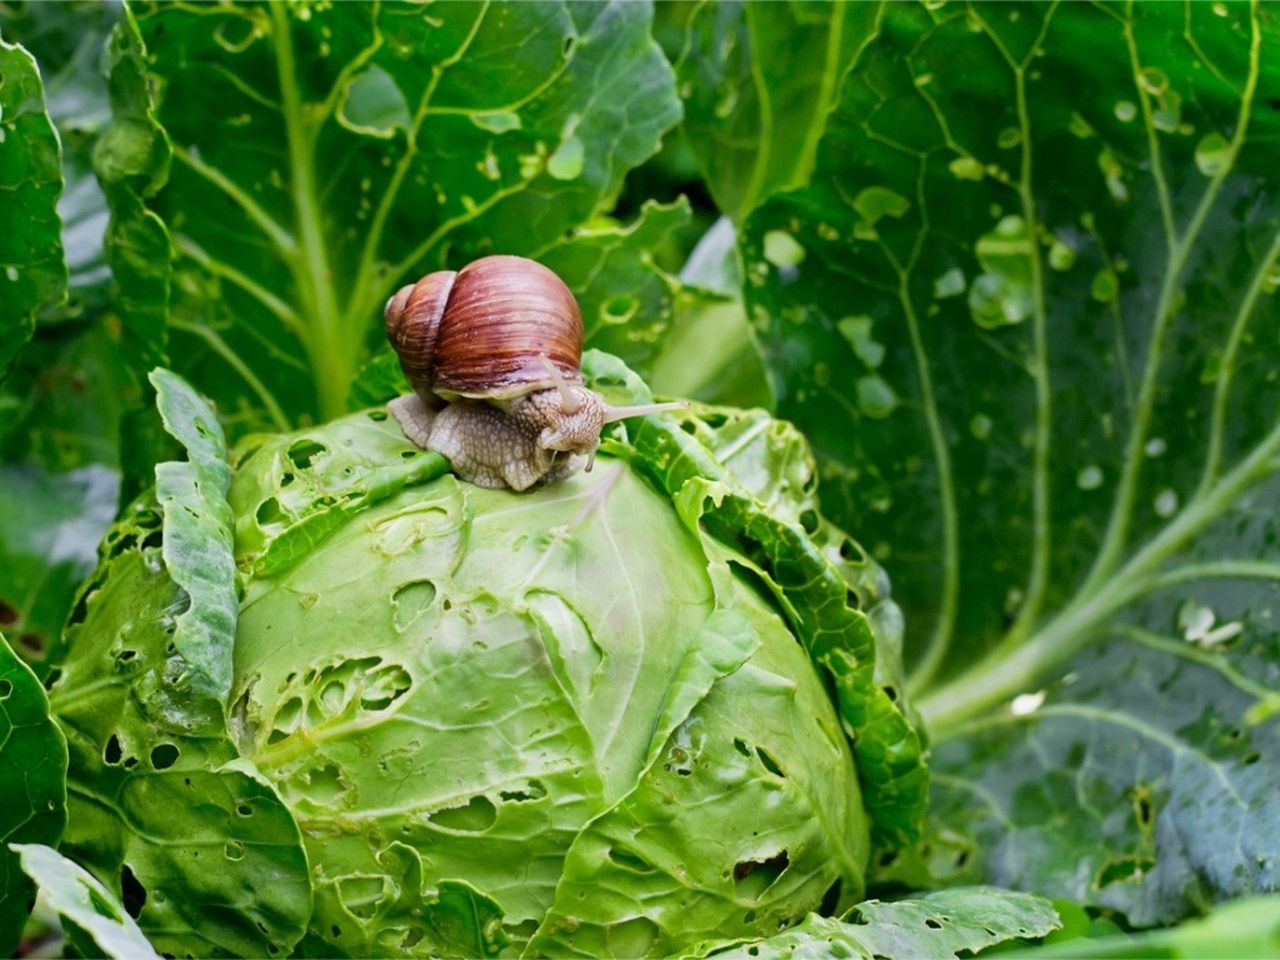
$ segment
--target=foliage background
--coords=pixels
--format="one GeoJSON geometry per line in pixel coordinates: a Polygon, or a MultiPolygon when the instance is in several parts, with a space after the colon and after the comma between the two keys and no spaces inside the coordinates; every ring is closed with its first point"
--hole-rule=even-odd
{"type": "Polygon", "coordinates": [[[1280,68],[1277,11],[1260,3],[1081,4],[547,3],[503,6],[294,5],[26,4],[0,3],[0,265],[0,627],[37,678],[49,681],[62,625],[108,524],[174,450],[154,411],[146,371],[166,362],[212,399],[229,438],[316,422],[381,398],[396,376],[380,343],[379,304],[403,281],[495,251],[534,255],[561,273],[580,297],[590,345],[619,354],[663,393],[769,409],[801,426],[819,458],[822,509],[888,568],[905,615],[909,689],[934,738],[932,818],[924,840],[878,865],[883,891],[990,882],[1072,901],[1133,928],[1167,924],[1280,884],[1280,823],[1276,805],[1280,656],[1277,622],[1277,289],[1280,285],[1280,68]]]}

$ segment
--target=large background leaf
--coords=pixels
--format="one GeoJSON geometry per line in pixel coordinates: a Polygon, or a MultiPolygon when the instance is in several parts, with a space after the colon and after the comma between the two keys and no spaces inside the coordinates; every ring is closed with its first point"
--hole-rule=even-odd
{"type": "Polygon", "coordinates": [[[435,7],[341,4],[326,8],[277,5],[139,6],[138,15],[157,95],[156,112],[174,146],[169,184],[153,201],[171,231],[179,257],[174,282],[174,354],[195,370],[233,425],[275,423],[340,413],[368,345],[381,341],[381,306],[394,287],[431,270],[493,252],[539,255],[614,199],[625,171],[649,155],[679,112],[671,71],[649,34],[650,8],[636,3],[531,3],[497,7],[463,4],[435,7]]]}
{"type": "Polygon", "coordinates": [[[57,843],[66,822],[67,743],[49,714],[49,702],[37,679],[0,635],[0,955],[13,956],[34,896],[33,888],[20,871],[16,856],[8,849],[8,843],[57,843]]]}
{"type": "Polygon", "coordinates": [[[685,44],[678,63],[680,90],[686,109],[684,129],[718,207],[739,222],[772,193],[802,185],[809,176],[826,116],[839,93],[841,80],[862,47],[874,34],[882,12],[879,2],[819,3],[803,0],[769,3],[703,1],[687,12],[685,44]]]}
{"type": "Polygon", "coordinates": [[[1277,769],[1274,690],[1280,681],[1280,649],[1273,617],[1277,577],[1275,495],[1280,436],[1273,365],[1280,228],[1274,153],[1280,134],[1280,29],[1272,9],[1255,5],[1001,5],[893,6],[845,85],[806,188],[772,200],[750,220],[744,239],[748,299],[764,340],[781,412],[805,428],[822,459],[824,507],[888,564],[912,634],[917,700],[939,740],[938,835],[925,854],[932,866],[1121,908],[1140,924],[1168,919],[1209,900],[1277,886],[1280,820],[1267,791],[1277,769]],[[1053,690],[1008,703],[1058,677],[1053,690]]]}
{"type": "Polygon", "coordinates": [[[63,300],[67,279],[56,206],[62,187],[58,136],[45,108],[43,87],[34,59],[25,49],[0,37],[0,168],[0,188],[6,201],[0,206],[0,377],[6,372],[16,353],[33,333],[37,312],[63,300]]]}
{"type": "MultiPolygon", "coordinates": [[[[117,350],[118,337],[109,305],[110,281],[103,256],[105,202],[90,168],[90,153],[109,114],[100,56],[116,10],[104,4],[0,4],[0,34],[24,44],[39,61],[49,115],[58,137],[29,111],[16,121],[0,150],[20,170],[19,155],[40,148],[42,160],[57,165],[61,140],[61,180],[42,189],[42,203],[57,200],[57,216],[38,216],[28,202],[7,191],[3,211],[20,215],[22,221],[4,229],[0,244],[20,242],[33,231],[47,227],[48,255],[57,259],[13,267],[29,291],[44,290],[34,337],[18,354],[0,388],[0,567],[8,573],[0,581],[0,622],[18,650],[43,676],[46,654],[60,630],[76,587],[95,564],[95,548],[115,512],[118,497],[119,429],[122,410],[140,396],[117,350]]],[[[37,103],[39,87],[34,72],[22,89],[37,103]]],[[[3,336],[10,349],[17,346],[24,333],[13,329],[3,336]]],[[[5,295],[3,310],[18,307],[21,297],[5,295]]]]}

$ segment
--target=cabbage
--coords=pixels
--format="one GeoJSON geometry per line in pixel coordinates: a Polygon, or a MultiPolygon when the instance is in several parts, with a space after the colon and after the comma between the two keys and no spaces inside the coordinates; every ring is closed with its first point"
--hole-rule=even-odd
{"type": "Polygon", "coordinates": [[[69,737],[71,826],[63,845],[117,892],[159,950],[173,954],[660,956],[711,941],[773,934],[821,906],[838,910],[861,899],[870,850],[912,835],[924,795],[920,742],[900,707],[892,647],[896,611],[879,570],[812,509],[812,462],[795,432],[760,412],[696,410],[680,426],[652,417],[615,434],[590,473],[528,493],[484,490],[453,478],[441,457],[415,449],[380,408],[297,433],[251,438],[235,454],[224,498],[211,417],[182,426],[189,405],[168,403],[165,422],[187,445],[191,463],[162,465],[158,492],[143,496],[106,538],[102,564],[75,611],[51,704],[69,737]],[[226,671],[216,664],[218,523],[234,534],[236,623],[226,671]]]}

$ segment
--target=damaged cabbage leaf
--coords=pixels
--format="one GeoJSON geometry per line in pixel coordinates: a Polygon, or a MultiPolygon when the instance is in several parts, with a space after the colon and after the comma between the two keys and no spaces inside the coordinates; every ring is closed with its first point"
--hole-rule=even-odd
{"type": "Polygon", "coordinates": [[[970,887],[931,892],[919,898],[886,902],[871,900],[859,904],[839,919],[812,914],[796,927],[763,941],[745,943],[726,950],[715,950],[701,956],[770,960],[820,960],[834,956],[859,960],[909,960],[920,957],[941,958],[970,957],[994,945],[1044,937],[1062,925],[1051,903],[1040,897],[987,887],[970,887]]]}
{"type": "Polygon", "coordinates": [[[224,728],[220,705],[210,697],[193,697],[189,681],[191,669],[172,642],[178,619],[192,601],[170,578],[163,559],[163,521],[157,502],[148,496],[132,505],[103,541],[101,566],[82,592],[68,628],[66,658],[49,700],[69,745],[69,824],[62,850],[97,876],[122,902],[161,953],[224,952],[245,957],[287,953],[302,936],[311,913],[311,891],[306,858],[297,824],[272,787],[237,754],[224,728]]]}
{"type": "MultiPolygon", "coordinates": [[[[645,417],[628,425],[625,453],[671,495],[686,522],[703,537],[709,552],[758,576],[834,689],[847,737],[852,740],[876,841],[888,851],[918,837],[928,791],[924,743],[904,707],[905,693],[896,669],[900,624],[891,601],[880,614],[891,632],[880,641],[864,608],[887,598],[887,582],[853,539],[826,525],[813,506],[814,479],[811,458],[799,434],[761,414],[709,409],[704,419],[694,411],[678,427],[671,418],[645,417]],[[765,461],[773,468],[761,475],[761,450],[749,453],[753,438],[767,436],[765,461]],[[742,454],[743,484],[713,451],[730,461],[742,454]],[[887,656],[877,658],[877,645],[883,646],[887,656]]],[[[613,357],[592,351],[583,358],[592,385],[627,403],[647,402],[651,396],[641,380],[613,357]]]]}
{"type": "Polygon", "coordinates": [[[910,687],[938,747],[931,836],[907,859],[883,865],[893,877],[915,884],[985,880],[1121,910],[1134,924],[1164,923],[1220,900],[1280,887],[1280,818],[1270,793],[1277,776],[1280,636],[1275,625],[1280,434],[1270,357],[1275,351],[1280,222],[1273,146],[1280,131],[1279,25],[1263,4],[892,6],[846,81],[807,187],[769,200],[743,230],[746,288],[784,415],[807,432],[820,459],[824,508],[885,560],[916,638],[910,687]]]}
{"type": "MultiPolygon", "coordinates": [[[[437,6],[429,11],[417,5],[134,5],[159,120],[173,149],[168,182],[147,202],[169,227],[175,250],[171,335],[184,365],[201,369],[200,385],[218,399],[235,431],[330,418],[345,411],[352,378],[381,334],[381,307],[394,288],[427,272],[493,252],[540,256],[612,203],[626,171],[651,154],[680,113],[671,70],[649,35],[650,9],[644,4],[614,2],[437,6]]],[[[162,150],[154,130],[142,124],[128,150],[162,150]]]]}
{"type": "MultiPolygon", "coordinates": [[[[710,414],[696,429],[750,477],[744,487],[686,430],[666,427],[722,481],[695,478],[674,498],[650,480],[658,463],[679,471],[662,428],[644,455],[615,439],[591,473],[524,494],[479,489],[446,474],[444,459],[413,447],[384,409],[370,409],[297,434],[249,436],[235,453],[230,493],[241,591],[228,733],[216,702],[183,694],[189,665],[172,637],[188,600],[159,561],[169,533],[152,499],[141,499],[105,541],[102,566],[78,606],[53,704],[71,742],[74,812],[67,848],[115,892],[161,951],[298,949],[307,954],[478,956],[509,952],[634,956],[671,954],[700,941],[766,936],[818,907],[842,910],[862,898],[873,824],[881,840],[911,834],[923,785],[919,740],[877,680],[876,640],[861,608],[888,605],[883,582],[849,539],[829,532],[810,542],[802,524],[812,508],[811,466],[794,431],[710,414]],[[711,536],[714,497],[725,497],[772,542],[768,558],[743,556],[738,539],[711,536]],[[839,711],[805,651],[815,650],[841,692],[839,711]],[[805,589],[785,573],[790,562],[822,583],[805,589]],[[194,809],[185,796],[213,798],[194,809]]],[[[193,462],[211,461],[216,439],[200,432],[201,410],[177,417],[169,396],[166,420],[183,419],[193,462]]],[[[608,369],[622,385],[635,380],[615,359],[608,369]]]]}
{"type": "Polygon", "coordinates": [[[81,956],[114,958],[118,960],[159,960],[159,957],[117,898],[89,873],[48,846],[37,844],[13,844],[10,848],[20,860],[22,870],[35,882],[61,920],[63,929],[71,943],[81,956]]]}
{"type": "Polygon", "coordinates": [[[66,786],[67,748],[65,739],[49,715],[49,702],[38,680],[0,634],[0,955],[15,956],[23,926],[34,900],[34,889],[19,868],[18,860],[8,845],[19,843],[57,843],[66,823],[66,786]]]}
{"type": "MultiPolygon", "coordinates": [[[[418,917],[416,906],[445,880],[466,882],[499,920],[485,943],[622,955],[661,954],[715,930],[764,927],[821,900],[835,881],[856,898],[867,839],[851,762],[825,695],[780,618],[682,528],[670,504],[619,460],[602,457],[592,474],[524,495],[475,488],[432,470],[383,500],[365,496],[356,522],[341,522],[312,550],[283,558],[248,586],[240,622],[236,716],[242,751],[279,785],[324,868],[311,939],[350,953],[474,953],[477,942],[418,917]],[[695,803],[673,820],[662,796],[677,786],[705,799],[722,777],[741,793],[742,812],[727,818],[716,803],[701,807],[716,826],[703,825],[695,803]],[[623,898],[655,884],[671,895],[638,899],[620,914],[616,897],[585,904],[577,893],[586,881],[612,886],[623,898]],[[681,846],[706,876],[675,868],[660,851],[681,846]],[[634,815],[652,819],[642,840],[626,825],[634,815]],[[767,797],[771,830],[753,837],[767,797]],[[820,721],[810,729],[787,719],[798,714],[820,721]]],[[[347,511],[348,495],[397,463],[440,459],[414,448],[377,409],[302,434],[249,441],[233,489],[246,561],[271,536],[283,494],[290,517],[347,511]]]]}
{"type": "Polygon", "coordinates": [[[172,637],[173,647],[191,672],[180,679],[197,693],[210,696],[225,708],[231,684],[232,651],[235,644],[237,597],[232,551],[233,521],[227,498],[231,475],[222,431],[214,412],[188,384],[170,372],[158,367],[149,377],[157,397],[157,405],[166,430],[184,446],[188,461],[156,464],[156,498],[163,513],[163,556],[169,575],[186,596],[185,609],[176,616],[172,637]]]}

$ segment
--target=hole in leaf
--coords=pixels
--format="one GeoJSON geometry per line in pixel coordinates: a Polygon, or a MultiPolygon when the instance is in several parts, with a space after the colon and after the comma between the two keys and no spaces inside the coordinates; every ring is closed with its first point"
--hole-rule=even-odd
{"type": "Polygon", "coordinates": [[[744,756],[750,758],[752,754],[752,752],[750,748],[742,738],[734,738],[733,745],[737,751],[744,756]]]}
{"type": "Polygon", "coordinates": [[[424,579],[407,582],[397,587],[392,596],[396,630],[403,632],[433,607],[437,596],[437,589],[432,581],[424,579]]]}
{"type": "Polygon", "coordinates": [[[376,422],[381,422],[386,420],[388,416],[387,410],[373,410],[368,413],[370,419],[376,422]]]}
{"type": "Polygon", "coordinates": [[[310,467],[317,456],[325,452],[327,448],[322,444],[310,439],[304,438],[292,443],[287,451],[287,457],[300,469],[306,469],[310,467]]]}
{"type": "Polygon", "coordinates": [[[242,803],[237,806],[236,811],[239,816],[244,817],[249,817],[253,815],[255,811],[252,805],[247,803],[242,803]]]}
{"type": "Polygon", "coordinates": [[[152,767],[157,770],[167,769],[173,766],[179,757],[180,753],[179,749],[172,743],[162,743],[154,747],[150,755],[152,767]]]}
{"type": "Polygon", "coordinates": [[[942,924],[933,918],[925,918],[925,924],[927,928],[937,930],[942,929],[942,924]]]}
{"type": "Polygon", "coordinates": [[[766,750],[762,747],[757,746],[756,751],[762,763],[769,772],[776,776],[785,778],[786,774],[782,769],[775,758],[766,750]]]}
{"type": "Polygon", "coordinates": [[[238,861],[244,858],[245,852],[244,846],[239,841],[231,840],[226,842],[224,849],[225,858],[231,861],[238,861]]]}
{"type": "Polygon", "coordinates": [[[1110,860],[1098,874],[1096,885],[1101,888],[1120,882],[1132,879],[1139,879],[1154,866],[1154,861],[1151,857],[1133,856],[1128,856],[1110,860]]]}
{"type": "Polygon", "coordinates": [[[819,518],[815,511],[810,509],[802,512],[799,519],[803,528],[808,534],[812,535],[816,533],[819,527],[819,518]]]}
{"type": "Polygon", "coordinates": [[[739,861],[734,867],[734,878],[738,896],[746,898],[755,898],[763,894],[785,871],[789,865],[789,853],[784,850],[765,860],[739,861]]]}
{"type": "Polygon", "coordinates": [[[18,622],[19,616],[17,609],[7,602],[0,600],[0,627],[10,627],[18,622]]]}
{"type": "Polygon", "coordinates": [[[6,679],[0,679],[0,700],[7,699],[12,693],[12,683],[6,679]]]}
{"type": "Polygon", "coordinates": [[[830,916],[834,915],[838,908],[842,891],[842,880],[838,877],[831,885],[825,893],[821,901],[819,909],[822,914],[826,916],[830,916]]]}
{"type": "Polygon", "coordinates": [[[437,811],[430,815],[431,822],[443,828],[461,832],[482,832],[493,825],[497,817],[496,806],[485,795],[479,795],[470,799],[465,805],[437,811]]]}
{"type": "Polygon", "coordinates": [[[103,756],[104,762],[108,765],[114,765],[119,763],[122,757],[122,749],[117,735],[112,734],[109,738],[105,746],[103,756]]]}
{"type": "Polygon", "coordinates": [[[756,911],[752,910],[748,910],[744,915],[744,923],[750,923],[754,922],[757,916],[756,911]]]}
{"type": "Polygon", "coordinates": [[[410,948],[421,942],[425,935],[424,928],[417,926],[412,926],[400,942],[401,948],[406,949],[410,948]]]}
{"type": "Polygon", "coordinates": [[[543,783],[537,779],[531,779],[524,789],[508,790],[501,791],[499,795],[502,800],[509,802],[525,802],[540,799],[546,796],[546,789],[543,783]]]}
{"type": "Polygon", "coordinates": [[[1242,760],[1243,765],[1252,765],[1257,763],[1260,759],[1260,752],[1254,751],[1246,755],[1242,760]]]}
{"type": "Polygon", "coordinates": [[[255,515],[259,524],[265,526],[283,522],[287,519],[280,507],[278,500],[274,497],[270,497],[259,505],[255,515]]]}
{"type": "Polygon", "coordinates": [[[138,880],[129,865],[122,865],[120,880],[122,903],[126,911],[132,918],[137,919],[147,899],[147,893],[145,888],[138,880]]]}

